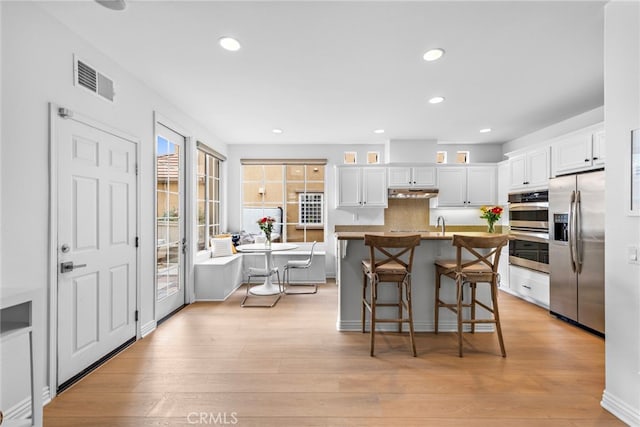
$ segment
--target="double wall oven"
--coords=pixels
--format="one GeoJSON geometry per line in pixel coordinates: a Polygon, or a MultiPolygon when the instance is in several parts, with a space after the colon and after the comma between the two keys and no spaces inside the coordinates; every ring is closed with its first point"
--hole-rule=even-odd
{"type": "Polygon", "coordinates": [[[509,195],[509,221],[512,238],[509,243],[509,260],[510,264],[519,266],[547,273],[549,272],[549,224],[548,220],[549,198],[548,191],[537,191],[539,192],[515,193],[509,195]]]}

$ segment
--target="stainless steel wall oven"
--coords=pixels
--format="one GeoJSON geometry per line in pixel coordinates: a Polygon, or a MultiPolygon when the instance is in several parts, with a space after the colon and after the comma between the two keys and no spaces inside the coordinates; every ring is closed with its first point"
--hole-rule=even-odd
{"type": "Polygon", "coordinates": [[[517,193],[509,194],[509,221],[512,239],[509,244],[509,260],[510,264],[548,273],[549,269],[549,225],[548,218],[549,200],[548,191],[537,191],[539,192],[517,193]]]}

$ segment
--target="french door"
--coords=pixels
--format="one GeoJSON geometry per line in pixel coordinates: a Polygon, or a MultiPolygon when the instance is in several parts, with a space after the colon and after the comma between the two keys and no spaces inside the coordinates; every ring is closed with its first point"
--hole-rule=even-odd
{"type": "Polygon", "coordinates": [[[185,293],[184,254],[186,245],[185,232],[185,166],[185,137],[158,122],[156,129],[156,198],[157,202],[156,219],[156,321],[160,321],[185,304],[185,293]]]}

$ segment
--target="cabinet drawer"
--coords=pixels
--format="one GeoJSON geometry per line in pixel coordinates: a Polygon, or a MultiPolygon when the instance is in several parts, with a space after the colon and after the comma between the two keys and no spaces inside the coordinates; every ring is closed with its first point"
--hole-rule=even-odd
{"type": "Polygon", "coordinates": [[[509,288],[524,299],[535,303],[546,308],[549,308],[549,275],[515,266],[509,266],[509,288]]]}

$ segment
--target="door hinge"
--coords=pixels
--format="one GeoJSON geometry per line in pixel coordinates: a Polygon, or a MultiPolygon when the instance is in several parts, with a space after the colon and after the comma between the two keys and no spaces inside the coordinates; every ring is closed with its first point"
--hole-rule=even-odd
{"type": "Polygon", "coordinates": [[[137,322],[139,319],[139,312],[137,309],[135,312],[135,321],[137,322]]]}
{"type": "Polygon", "coordinates": [[[135,247],[138,248],[139,246],[139,237],[136,236],[135,239],[135,247]]]}
{"type": "Polygon", "coordinates": [[[58,115],[62,118],[72,118],[73,116],[73,111],[69,109],[61,107],[59,108],[58,109],[58,115]]]}
{"type": "Polygon", "coordinates": [[[139,168],[137,162],[135,165],[135,175],[137,176],[139,172],[139,168]]]}

